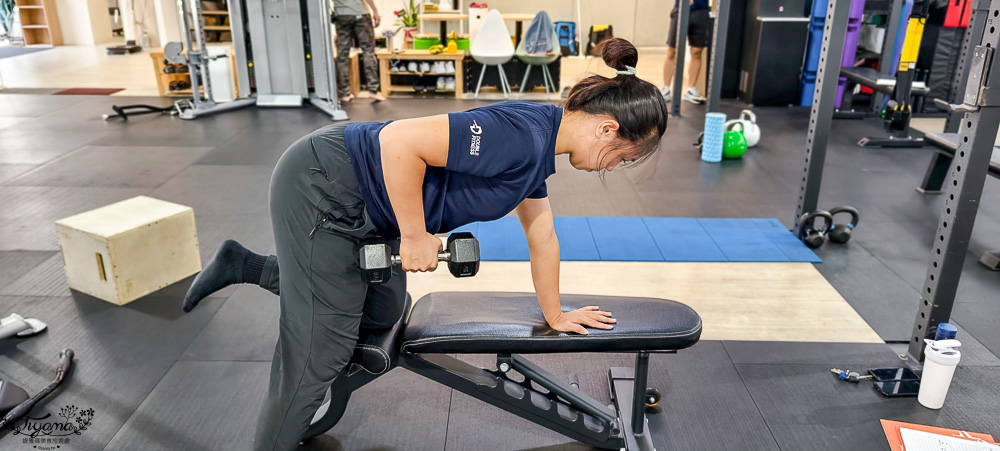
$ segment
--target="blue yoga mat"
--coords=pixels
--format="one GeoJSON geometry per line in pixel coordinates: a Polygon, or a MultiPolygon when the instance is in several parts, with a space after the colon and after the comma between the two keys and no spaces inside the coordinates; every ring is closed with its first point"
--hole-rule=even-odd
{"type": "MultiPolygon", "coordinates": [[[[553,222],[560,245],[561,261],[634,261],[657,262],[799,262],[820,263],[820,259],[776,219],[735,218],[731,219],[685,218],[597,217],[556,217],[553,222]]],[[[454,230],[471,232],[479,239],[482,261],[529,261],[529,250],[519,221],[513,217],[506,217],[496,221],[471,224],[454,230]]]]}

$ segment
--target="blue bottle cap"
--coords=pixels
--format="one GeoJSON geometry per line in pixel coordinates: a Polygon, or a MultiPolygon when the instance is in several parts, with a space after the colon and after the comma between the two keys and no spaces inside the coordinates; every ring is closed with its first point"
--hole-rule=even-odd
{"type": "Polygon", "coordinates": [[[957,333],[957,329],[954,325],[947,323],[940,323],[938,326],[936,335],[935,340],[941,340],[952,339],[956,338],[957,333]]]}

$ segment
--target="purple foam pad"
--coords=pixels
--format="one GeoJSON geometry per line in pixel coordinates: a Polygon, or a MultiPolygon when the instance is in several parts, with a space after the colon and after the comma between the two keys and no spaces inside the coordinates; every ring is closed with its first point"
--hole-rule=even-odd
{"type": "MultiPolygon", "coordinates": [[[[860,34],[860,28],[864,10],[865,0],[853,0],[851,4],[842,57],[841,60],[841,67],[853,67],[855,62],[860,34]]],[[[838,81],[838,86],[836,96],[835,108],[840,108],[847,81],[845,77],[840,77],[838,81]]]]}

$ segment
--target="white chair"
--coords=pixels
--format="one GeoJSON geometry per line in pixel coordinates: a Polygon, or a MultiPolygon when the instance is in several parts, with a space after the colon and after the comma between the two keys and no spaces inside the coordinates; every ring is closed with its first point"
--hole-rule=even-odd
{"type": "Polygon", "coordinates": [[[483,66],[477,85],[475,97],[478,95],[487,66],[494,65],[498,67],[504,98],[507,98],[510,91],[510,87],[503,70],[502,65],[508,62],[514,57],[515,49],[505,23],[500,13],[492,9],[487,15],[478,34],[471,46],[470,51],[473,58],[483,66]]]}
{"type": "Polygon", "coordinates": [[[542,69],[544,83],[546,90],[546,99],[549,99],[550,91],[555,92],[556,88],[547,65],[559,59],[561,55],[561,49],[559,45],[558,33],[553,30],[552,41],[552,46],[548,49],[552,54],[541,54],[537,55],[525,53],[525,39],[521,40],[515,52],[517,58],[527,65],[524,76],[519,89],[519,96],[523,94],[532,66],[540,66],[542,69]]]}

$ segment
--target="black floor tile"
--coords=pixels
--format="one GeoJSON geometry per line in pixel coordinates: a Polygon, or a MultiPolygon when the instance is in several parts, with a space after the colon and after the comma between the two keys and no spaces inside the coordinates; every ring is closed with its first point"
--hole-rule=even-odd
{"type": "Polygon", "coordinates": [[[182,356],[182,360],[258,361],[271,361],[274,354],[278,333],[278,320],[280,309],[278,296],[255,285],[240,285],[219,310],[218,314],[205,327],[182,356]]]}
{"type": "Polygon", "coordinates": [[[997,320],[1000,316],[1000,306],[994,298],[993,302],[961,303],[955,305],[953,312],[953,318],[961,327],[974,337],[996,356],[1000,356],[1000,330],[997,326],[997,320]]]}
{"type": "Polygon", "coordinates": [[[30,187],[0,186],[0,198],[5,199],[5,212],[0,217],[0,251],[11,250],[58,250],[58,239],[54,225],[57,220],[147,193],[149,189],[139,188],[91,188],[69,187],[30,187]]]}
{"type": "Polygon", "coordinates": [[[60,130],[57,134],[50,129],[26,129],[18,127],[9,127],[0,130],[0,141],[3,145],[0,149],[0,164],[30,164],[35,165],[45,163],[88,144],[111,132],[107,130],[82,129],[60,130]]]}
{"type": "Polygon", "coordinates": [[[82,96],[55,96],[6,94],[0,95],[0,111],[3,111],[5,116],[35,117],[41,116],[88,100],[82,96]]]}
{"type": "Polygon", "coordinates": [[[70,289],[67,281],[61,253],[45,252],[37,254],[47,254],[49,257],[10,282],[0,287],[0,295],[33,296],[71,296],[70,289]]]}
{"type": "Polygon", "coordinates": [[[908,341],[920,299],[916,290],[903,279],[852,239],[847,245],[837,246],[829,244],[815,251],[824,263],[815,265],[817,269],[876,332],[884,341],[908,341]]]}
{"type": "Polygon", "coordinates": [[[904,364],[887,344],[826,343],[727,341],[723,343],[733,363],[740,364],[825,364],[835,362],[839,364],[866,364],[880,366],[900,366],[904,364]]]}
{"type": "Polygon", "coordinates": [[[2,129],[13,126],[31,118],[27,117],[4,116],[0,116],[0,129],[2,129]]]}
{"type": "MultiPolygon", "coordinates": [[[[200,251],[203,263],[207,264],[222,243],[228,239],[236,240],[253,252],[265,255],[269,255],[275,252],[274,240],[270,216],[266,213],[252,214],[214,215],[212,209],[208,208],[195,209],[196,225],[200,251]]],[[[252,199],[243,199],[244,203],[252,199]]],[[[265,204],[267,198],[265,194],[264,200],[265,204]]]]}
{"type": "Polygon", "coordinates": [[[89,187],[109,187],[114,188],[137,187],[156,188],[207,153],[212,148],[200,147],[172,147],[84,146],[76,151],[50,162],[7,182],[7,185],[38,186],[89,187]]]}
{"type": "Polygon", "coordinates": [[[37,165],[29,164],[0,164],[0,184],[4,184],[6,182],[32,170],[32,169],[37,167],[37,165]]]}
{"type": "Polygon", "coordinates": [[[196,165],[190,166],[166,183],[149,194],[152,197],[192,207],[197,217],[204,215],[224,216],[231,215],[256,215],[266,219],[269,210],[268,199],[269,185],[272,168],[264,166],[240,166],[196,165]]]}
{"type": "Polygon", "coordinates": [[[224,450],[251,449],[261,397],[266,387],[271,363],[245,362],[181,362],[176,363],[164,376],[108,444],[105,450],[224,450]]]}
{"type": "Polygon", "coordinates": [[[977,339],[977,335],[989,340],[996,337],[991,337],[990,333],[980,330],[979,334],[973,334],[969,330],[964,328],[956,319],[957,318],[954,314],[952,318],[949,322],[955,325],[958,329],[957,336],[960,340],[962,344],[961,348],[962,356],[960,364],[963,366],[1000,366],[1000,356],[977,339]]]}
{"type": "Polygon", "coordinates": [[[774,450],[779,449],[721,342],[710,342],[706,341],[673,355],[653,354],[650,359],[649,380],[647,385],[658,389],[663,396],[660,404],[665,406],[667,430],[658,439],[654,435],[654,444],[658,449],[711,450],[774,450]]]}
{"type": "MultiPolygon", "coordinates": [[[[396,368],[353,393],[343,418],[327,433],[308,442],[299,450],[306,451],[349,450],[399,450],[437,451],[445,449],[446,438],[450,432],[448,428],[450,389],[406,370],[396,368]]],[[[494,449],[484,442],[474,449],[494,449]]]]}
{"type": "Polygon", "coordinates": [[[987,413],[994,407],[985,405],[982,399],[996,397],[997,373],[988,367],[959,368],[944,408],[939,411],[927,409],[918,404],[915,397],[897,398],[886,398],[877,393],[868,381],[855,384],[841,381],[829,371],[830,365],[778,365],[738,364],[737,368],[772,433],[782,449],[807,450],[851,449],[885,449],[885,438],[879,420],[884,419],[981,432],[996,432],[998,425],[997,416],[987,413]]]}
{"type": "Polygon", "coordinates": [[[56,253],[41,251],[4,251],[0,253],[0,290],[4,290],[3,289],[52,257],[56,253]]]}
{"type": "MultiPolygon", "coordinates": [[[[29,297],[9,298],[14,310],[23,316],[37,318],[47,323],[48,328],[44,333],[22,340],[0,342],[0,367],[10,378],[30,392],[37,392],[53,378],[59,352],[69,347],[75,351],[73,370],[58,392],[43,406],[36,407],[31,414],[40,417],[48,413],[55,415],[65,406],[74,405],[81,409],[95,409],[92,425],[82,435],[73,437],[73,449],[103,449],[163,376],[174,364],[192,340],[216,312],[212,306],[183,315],[174,303],[148,297],[121,307],[81,294],[70,297],[29,297]]],[[[0,448],[9,449],[16,443],[20,446],[20,437],[8,434],[0,439],[0,448]]]]}

